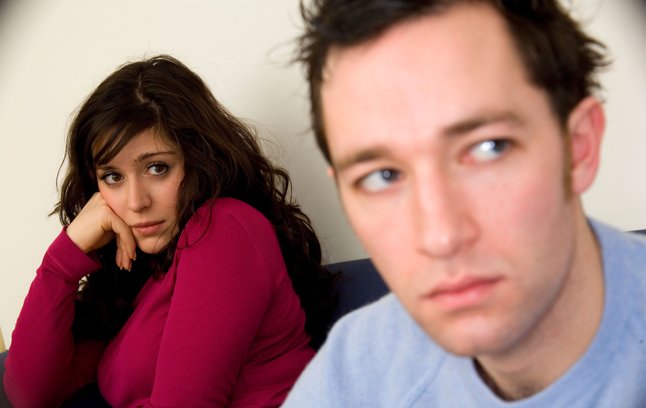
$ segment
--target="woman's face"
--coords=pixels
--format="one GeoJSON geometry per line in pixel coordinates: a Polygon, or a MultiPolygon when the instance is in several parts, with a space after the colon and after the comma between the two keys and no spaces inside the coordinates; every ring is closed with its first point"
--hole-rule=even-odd
{"type": "Polygon", "coordinates": [[[177,219],[177,205],[179,188],[184,176],[184,160],[179,148],[166,142],[155,130],[149,129],[137,135],[109,162],[96,168],[97,180],[100,193],[110,207],[130,228],[139,249],[148,254],[154,254],[162,251],[179,231],[177,219]]]}

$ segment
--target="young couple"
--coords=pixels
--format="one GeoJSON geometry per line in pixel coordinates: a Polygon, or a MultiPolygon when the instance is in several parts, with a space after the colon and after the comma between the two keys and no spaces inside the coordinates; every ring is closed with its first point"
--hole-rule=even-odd
{"type": "Polygon", "coordinates": [[[314,359],[304,322],[327,297],[334,278],[320,269],[319,246],[305,217],[282,198],[287,177],[267,163],[239,123],[224,111],[210,112],[217,103],[208,95],[203,104],[163,102],[179,96],[156,84],[157,98],[142,89],[160,73],[146,77],[144,67],[166,64],[165,70],[182,65],[165,57],[130,66],[143,73],[117,89],[132,93],[125,103],[111,104],[110,78],[88,100],[71,129],[68,156],[70,165],[57,209],[66,228],[48,250],[19,319],[7,361],[5,387],[20,406],[57,403],[95,376],[107,400],[116,406],[268,406],[281,404],[301,369],[307,366],[284,403],[286,407],[638,407],[646,405],[646,243],[586,217],[579,197],[595,179],[604,124],[603,106],[595,96],[597,71],[606,65],[603,46],[585,33],[556,0],[318,0],[302,9],[307,25],[300,43],[300,59],[305,63],[310,89],[314,132],[335,181],[348,219],[393,294],[342,319],[314,359]],[[100,331],[93,323],[105,310],[110,317],[100,331]],[[103,287],[112,303],[126,307],[107,309],[103,287]],[[147,104],[146,115],[127,110],[147,104]],[[311,287],[322,292],[312,301],[311,287]],[[78,280],[88,275],[78,294],[78,280]],[[101,113],[108,106],[122,111],[101,113]]]}

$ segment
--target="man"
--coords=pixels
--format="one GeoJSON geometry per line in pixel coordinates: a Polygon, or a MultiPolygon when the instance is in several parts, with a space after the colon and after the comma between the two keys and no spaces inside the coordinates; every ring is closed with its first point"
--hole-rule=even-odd
{"type": "Polygon", "coordinates": [[[586,35],[555,0],[389,0],[319,0],[313,10],[304,9],[309,31],[301,39],[301,59],[306,63],[310,85],[314,129],[351,224],[393,294],[346,317],[334,327],[327,342],[298,381],[286,403],[286,407],[502,407],[515,400],[514,407],[646,407],[646,246],[641,240],[586,218],[579,197],[591,184],[597,170],[604,123],[603,107],[593,94],[597,87],[593,74],[605,64],[602,45],[586,35]]]}

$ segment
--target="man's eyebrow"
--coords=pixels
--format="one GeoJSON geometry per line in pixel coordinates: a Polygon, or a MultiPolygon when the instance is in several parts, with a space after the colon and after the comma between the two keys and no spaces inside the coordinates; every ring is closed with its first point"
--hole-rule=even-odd
{"type": "Polygon", "coordinates": [[[447,126],[442,133],[450,137],[459,136],[473,131],[484,126],[502,123],[508,123],[517,125],[523,122],[519,116],[511,112],[501,112],[497,113],[485,114],[477,115],[461,120],[447,126]]]}
{"type": "MultiPolygon", "coordinates": [[[[440,133],[450,138],[457,137],[466,134],[484,126],[507,123],[517,125],[523,122],[519,116],[511,112],[504,111],[494,113],[474,115],[458,121],[447,126],[440,133]]],[[[354,165],[389,156],[389,152],[387,148],[383,146],[376,146],[363,149],[358,151],[353,154],[343,157],[332,163],[336,172],[341,172],[354,165]]]]}
{"type": "Polygon", "coordinates": [[[378,146],[370,148],[368,148],[357,152],[346,157],[343,157],[337,161],[333,163],[334,170],[337,172],[341,172],[354,165],[364,162],[370,161],[387,156],[388,156],[388,152],[386,148],[378,146]]]}

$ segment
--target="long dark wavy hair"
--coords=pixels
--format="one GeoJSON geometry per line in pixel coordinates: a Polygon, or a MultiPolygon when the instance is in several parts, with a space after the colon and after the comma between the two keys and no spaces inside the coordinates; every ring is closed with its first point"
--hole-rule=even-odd
{"type": "MultiPolygon", "coordinates": [[[[292,200],[289,177],[285,170],[274,166],[263,154],[253,131],[220,105],[201,78],[176,59],[163,55],[138,62],[125,64],[101,83],[80,108],[69,130],[66,151],[67,168],[60,190],[60,199],[52,214],[58,213],[62,225],[69,225],[98,189],[95,168],[110,161],[131,140],[143,131],[153,129],[170,143],[180,149],[184,159],[184,178],[179,188],[177,210],[180,231],[197,209],[209,200],[219,197],[231,197],[246,202],[262,213],[274,226],[291,281],[306,315],[306,330],[312,338],[314,347],[324,334],[334,303],[332,292],[335,277],[321,265],[321,247],[309,219],[292,200]]],[[[166,272],[173,258],[179,234],[159,254],[148,255],[139,251],[131,272],[120,271],[115,264],[115,243],[100,248],[96,254],[101,264],[100,269],[87,276],[79,285],[73,331],[76,341],[91,339],[109,340],[118,332],[132,312],[132,303],[142,286],[152,276],[158,279],[166,272]]]]}

